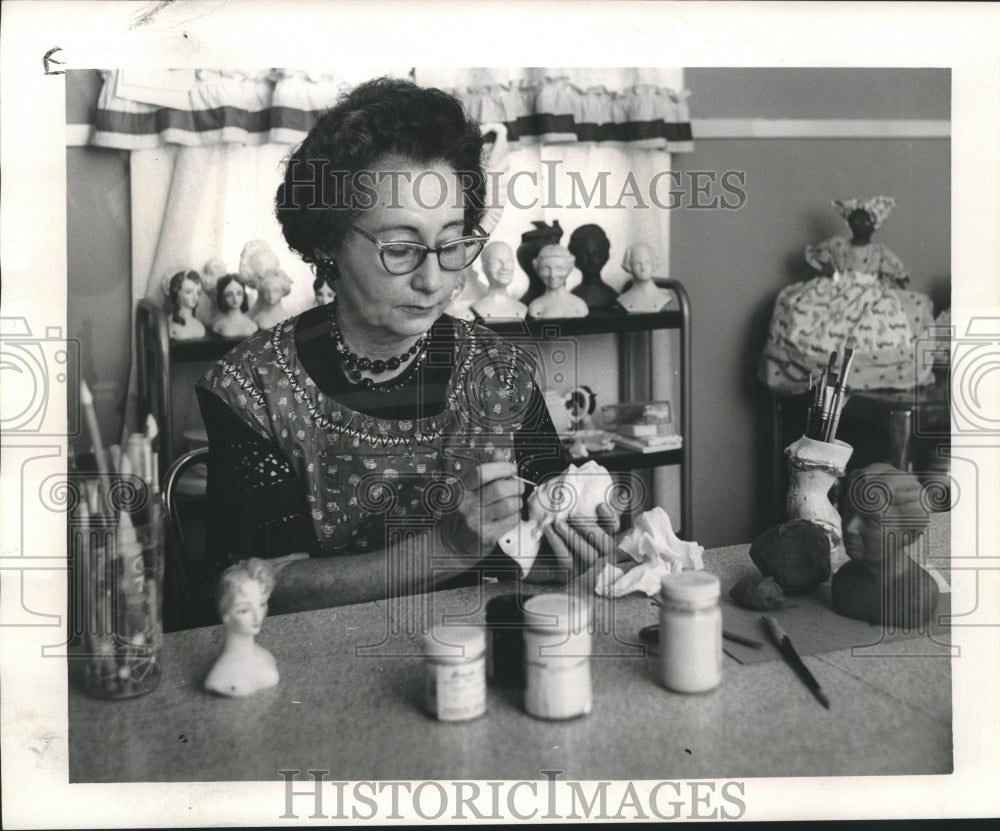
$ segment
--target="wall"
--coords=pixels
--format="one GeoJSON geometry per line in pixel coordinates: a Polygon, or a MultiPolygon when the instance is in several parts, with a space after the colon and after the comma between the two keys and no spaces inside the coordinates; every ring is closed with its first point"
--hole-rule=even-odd
{"type": "MultiPolygon", "coordinates": [[[[75,146],[67,148],[67,252],[68,336],[80,340],[82,373],[93,393],[104,443],[118,442],[122,430],[129,372],[131,297],[131,222],[129,156],[128,152],[75,146]]],[[[68,124],[89,124],[101,82],[97,71],[73,71],[66,74],[66,111],[68,124]]],[[[87,451],[84,437],[78,437],[74,445],[77,452],[87,451]]]]}
{"type": "MultiPolygon", "coordinates": [[[[740,210],[675,210],[671,217],[671,276],[685,283],[693,308],[693,424],[694,528],[698,541],[708,547],[748,541],[770,524],[770,404],[767,388],[756,380],[756,368],[766,337],[773,301],[783,285],[813,275],[802,259],[804,247],[847,229],[829,202],[835,198],[884,194],[895,196],[899,204],[875,237],[899,255],[911,272],[911,288],[930,294],[938,312],[950,303],[950,144],[947,139],[699,138],[695,131],[695,153],[676,156],[675,166],[681,171],[744,171],[748,201],[740,210]]],[[[855,119],[899,118],[949,119],[949,73],[945,70],[688,69],[685,85],[692,90],[692,118],[855,119]]]]}

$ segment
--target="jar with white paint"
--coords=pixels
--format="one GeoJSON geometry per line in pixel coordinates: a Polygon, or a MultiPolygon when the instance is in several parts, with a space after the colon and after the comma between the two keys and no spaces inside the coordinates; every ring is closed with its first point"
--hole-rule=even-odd
{"type": "Polygon", "coordinates": [[[664,686],[673,691],[684,693],[697,693],[712,690],[721,683],[722,649],[722,618],[719,606],[720,584],[718,577],[704,571],[685,571],[664,575],[661,583],[659,641],[661,679],[664,686]]]}
{"type": "Polygon", "coordinates": [[[524,603],[525,709],[530,715],[544,719],[567,719],[590,713],[592,704],[590,659],[591,647],[589,602],[582,596],[559,593],[548,593],[532,597],[524,603]]]}

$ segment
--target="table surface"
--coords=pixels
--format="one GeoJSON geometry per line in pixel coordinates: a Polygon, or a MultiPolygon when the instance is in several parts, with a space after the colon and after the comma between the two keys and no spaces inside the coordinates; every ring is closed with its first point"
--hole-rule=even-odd
{"type": "MultiPolygon", "coordinates": [[[[949,773],[952,769],[951,675],[947,634],[919,634],[859,651],[847,646],[803,657],[833,704],[824,710],[769,644],[770,659],[744,663],[725,655],[722,686],[707,694],[685,695],[665,691],[653,678],[654,663],[639,646],[638,629],[657,621],[657,610],[644,595],[596,602],[591,715],[563,722],[537,720],[524,712],[517,691],[490,686],[486,716],[453,725],[432,720],[422,709],[422,666],[417,638],[425,618],[483,623],[485,600],[512,587],[497,583],[433,594],[269,618],[258,641],[275,655],[282,676],[278,686],[241,700],[216,697],[200,687],[222,646],[221,626],[170,633],[164,638],[164,679],[153,693],[124,702],[90,699],[77,684],[78,666],[70,661],[69,726],[70,782],[281,781],[280,770],[327,770],[329,780],[496,779],[532,781],[555,769],[571,780],[728,778],[949,773]]],[[[721,576],[724,593],[750,562],[745,545],[706,551],[705,568],[721,576]]],[[[927,540],[933,561],[941,571],[951,542],[948,514],[935,514],[927,540]]],[[[880,627],[872,627],[867,643],[877,642],[880,627]]]]}

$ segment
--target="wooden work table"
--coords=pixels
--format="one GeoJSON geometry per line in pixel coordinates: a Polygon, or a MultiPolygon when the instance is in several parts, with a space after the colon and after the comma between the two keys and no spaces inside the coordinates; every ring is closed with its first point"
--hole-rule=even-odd
{"type": "MultiPolygon", "coordinates": [[[[905,637],[882,643],[881,627],[863,624],[834,649],[813,649],[809,643],[823,643],[824,629],[842,622],[828,607],[823,590],[777,615],[831,701],[830,711],[822,708],[768,642],[755,660],[744,663],[726,654],[722,686],[710,693],[690,696],[667,692],[654,681],[636,633],[658,619],[650,598],[635,595],[612,602],[596,598],[593,672],[593,711],[589,716],[565,722],[544,722],[526,715],[514,690],[490,687],[486,716],[468,723],[444,724],[423,714],[417,617],[450,615],[482,624],[486,599],[511,588],[497,583],[429,595],[269,618],[259,640],[276,657],[282,678],[278,686],[245,699],[221,699],[201,690],[201,683],[221,648],[220,626],[176,632],[165,636],[163,681],[153,693],[129,701],[101,701],[82,693],[72,661],[69,706],[70,782],[281,780],[280,770],[326,770],[330,780],[543,779],[543,771],[558,770],[569,780],[728,778],[949,773],[953,768],[950,651],[947,631],[896,633],[905,637]]],[[[721,576],[724,594],[739,575],[753,569],[745,545],[706,551],[705,568],[721,576]]],[[[935,513],[927,539],[929,557],[938,570],[947,573],[950,517],[935,513]]],[[[725,601],[725,627],[746,632],[748,619],[725,601]]]]}

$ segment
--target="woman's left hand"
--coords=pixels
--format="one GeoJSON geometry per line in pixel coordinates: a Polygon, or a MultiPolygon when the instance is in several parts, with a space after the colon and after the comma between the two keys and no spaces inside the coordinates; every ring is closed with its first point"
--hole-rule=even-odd
{"type": "Polygon", "coordinates": [[[543,532],[554,555],[560,570],[564,570],[569,578],[581,574],[604,561],[614,563],[617,547],[614,535],[619,529],[619,517],[612,507],[602,503],[597,509],[596,516],[561,518],[545,526],[543,532]]]}

